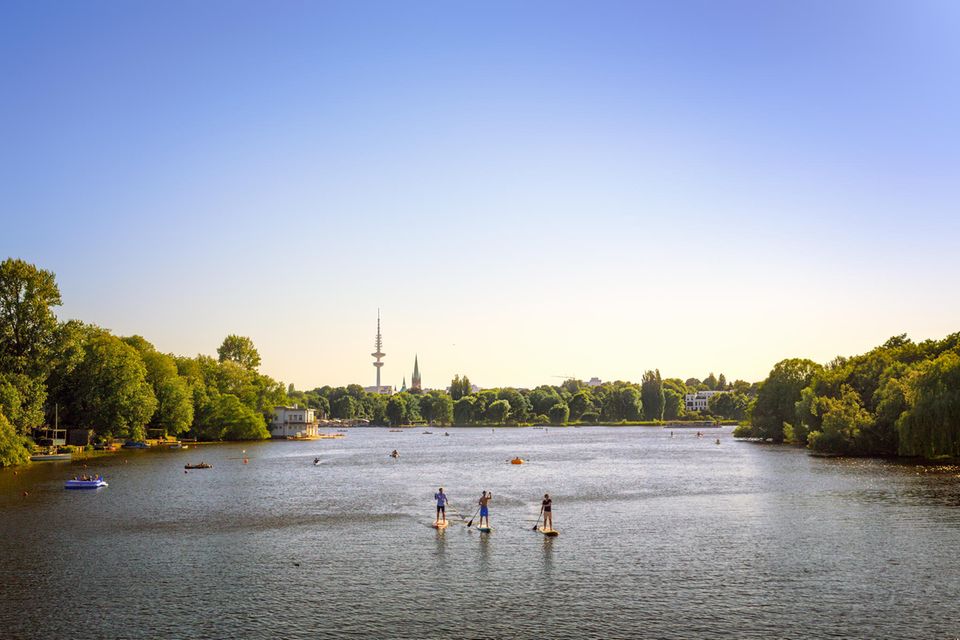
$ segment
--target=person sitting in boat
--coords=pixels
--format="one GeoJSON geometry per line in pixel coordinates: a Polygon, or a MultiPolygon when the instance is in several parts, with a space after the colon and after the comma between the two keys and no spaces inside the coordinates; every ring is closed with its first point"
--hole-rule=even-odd
{"type": "Polygon", "coordinates": [[[313,462],[316,465],[320,463],[320,459],[317,457],[316,456],[313,462]]]}
{"type": "Polygon", "coordinates": [[[392,451],[391,456],[391,457],[398,458],[400,454],[399,453],[396,449],[392,451]]]}

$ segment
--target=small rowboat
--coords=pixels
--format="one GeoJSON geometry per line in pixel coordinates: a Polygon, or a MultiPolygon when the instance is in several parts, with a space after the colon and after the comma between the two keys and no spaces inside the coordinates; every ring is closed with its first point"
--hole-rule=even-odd
{"type": "Polygon", "coordinates": [[[65,489],[95,489],[108,486],[108,483],[102,479],[102,476],[95,479],[89,480],[70,479],[65,482],[65,489]]]}
{"type": "Polygon", "coordinates": [[[183,467],[188,470],[191,469],[207,469],[212,468],[212,465],[205,463],[193,464],[195,465],[187,464],[183,467]]]}

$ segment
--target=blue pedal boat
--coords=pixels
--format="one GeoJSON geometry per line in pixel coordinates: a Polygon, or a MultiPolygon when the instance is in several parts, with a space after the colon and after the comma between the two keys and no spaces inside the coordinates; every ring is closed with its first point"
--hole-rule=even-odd
{"type": "Polygon", "coordinates": [[[88,480],[74,479],[67,480],[65,483],[65,489],[95,489],[108,486],[108,483],[100,475],[97,478],[88,480]]]}

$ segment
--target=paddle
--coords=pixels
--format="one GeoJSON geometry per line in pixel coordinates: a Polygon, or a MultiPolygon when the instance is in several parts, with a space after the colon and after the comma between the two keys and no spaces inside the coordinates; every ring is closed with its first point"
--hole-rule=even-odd
{"type": "Polygon", "coordinates": [[[543,514],[543,507],[541,507],[540,513],[538,516],[537,522],[536,523],[532,530],[534,531],[538,530],[540,520],[543,514]]]}
{"type": "Polygon", "coordinates": [[[467,524],[468,529],[472,526],[473,522],[480,510],[480,507],[478,507],[477,511],[467,524]]]}

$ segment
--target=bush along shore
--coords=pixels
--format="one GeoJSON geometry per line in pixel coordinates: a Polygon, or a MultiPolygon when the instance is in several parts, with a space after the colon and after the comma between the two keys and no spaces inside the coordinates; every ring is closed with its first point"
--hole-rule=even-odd
{"type": "Polygon", "coordinates": [[[924,459],[960,461],[960,333],[953,333],[940,340],[911,341],[905,335],[897,336],[864,354],[851,357],[838,357],[823,366],[807,359],[788,359],[777,363],[759,389],[749,424],[737,428],[734,435],[779,443],[786,442],[807,446],[812,452],[822,455],[904,457],[924,459]]]}

